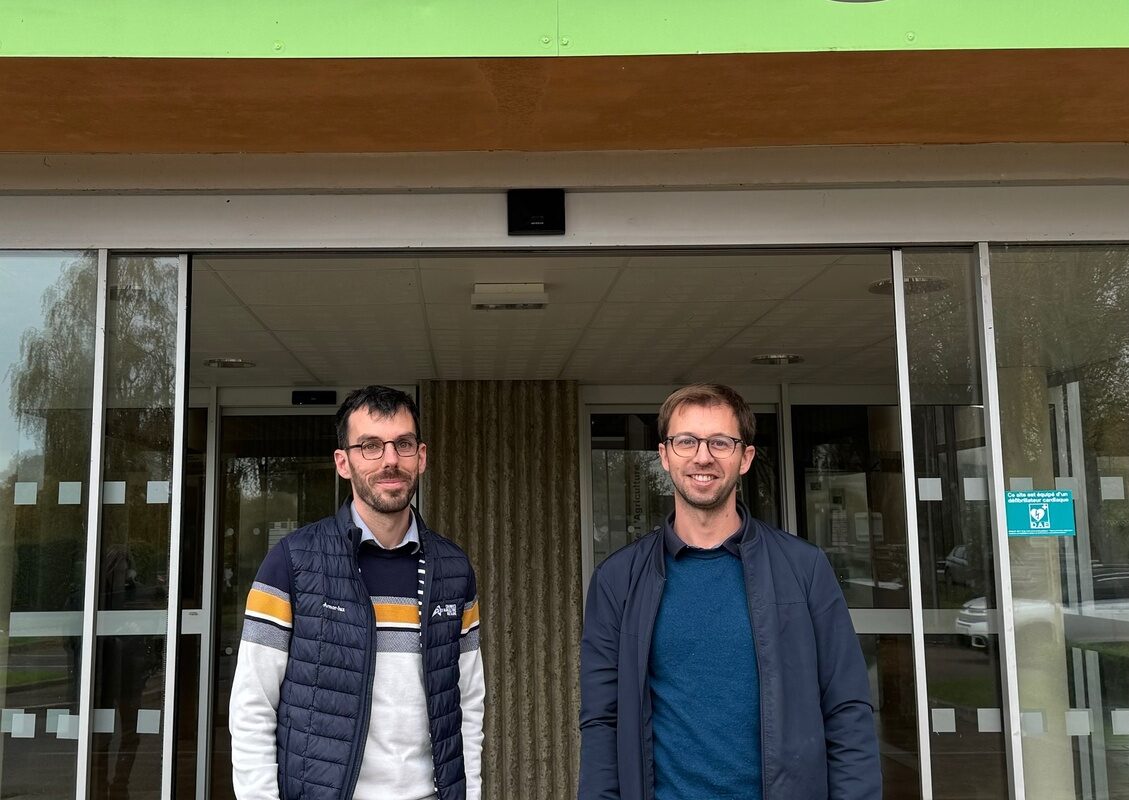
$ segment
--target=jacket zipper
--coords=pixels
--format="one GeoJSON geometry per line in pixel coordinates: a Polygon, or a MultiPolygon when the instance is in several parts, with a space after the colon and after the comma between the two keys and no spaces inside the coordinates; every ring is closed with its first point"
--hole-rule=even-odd
{"type": "Polygon", "coordinates": [[[420,638],[421,672],[424,685],[425,703],[428,720],[427,733],[432,754],[433,768],[433,781],[436,797],[440,796],[437,773],[434,767],[434,742],[432,734],[432,722],[430,695],[427,689],[426,636],[429,617],[427,611],[430,607],[433,570],[426,567],[426,552],[424,547],[425,535],[420,525],[420,549],[419,568],[422,572],[419,585],[420,589],[419,605],[420,621],[420,638]]]}
{"type": "MultiPolygon", "coordinates": [[[[649,683],[648,679],[651,642],[653,638],[653,631],[665,585],[665,575],[664,568],[659,568],[665,555],[665,547],[662,537],[658,536],[658,564],[655,569],[659,576],[654,601],[650,603],[650,617],[646,626],[644,636],[640,636],[641,652],[641,671],[639,684],[642,688],[641,702],[645,710],[649,707],[649,683]]],[[[643,763],[646,771],[644,789],[646,798],[654,798],[653,740],[650,734],[649,716],[645,720],[641,713],[641,744],[645,749],[643,763]]]]}
{"type": "Polygon", "coordinates": [[[757,663],[758,677],[758,691],[760,695],[760,722],[762,793],[763,800],[769,800],[766,763],[766,747],[764,718],[765,700],[765,689],[760,648],[757,642],[758,626],[750,592],[752,566],[750,563],[748,572],[746,572],[744,560],[744,553],[742,553],[742,576],[745,583],[747,609],[752,630],[754,645],[754,655],[757,663]]]}
{"type": "Polygon", "coordinates": [[[364,583],[359,563],[357,548],[352,548],[352,558],[356,573],[356,584],[361,595],[362,607],[369,611],[366,615],[368,636],[366,646],[366,672],[364,697],[358,728],[361,734],[353,741],[353,750],[350,757],[353,768],[349,783],[340,796],[346,800],[351,800],[355,791],[359,776],[371,713],[371,698],[374,681],[375,621],[371,600],[364,583]]]}

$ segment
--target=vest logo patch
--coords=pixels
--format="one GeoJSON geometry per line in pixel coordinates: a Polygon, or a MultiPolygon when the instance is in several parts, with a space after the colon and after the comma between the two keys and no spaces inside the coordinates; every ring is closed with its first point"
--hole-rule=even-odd
{"type": "Polygon", "coordinates": [[[345,613],[345,608],[341,606],[333,605],[323,602],[322,607],[329,610],[336,611],[341,613],[345,613]]]}
{"type": "Polygon", "coordinates": [[[457,616],[457,604],[452,603],[437,605],[434,609],[431,616],[432,618],[441,617],[453,617],[457,616]]]}

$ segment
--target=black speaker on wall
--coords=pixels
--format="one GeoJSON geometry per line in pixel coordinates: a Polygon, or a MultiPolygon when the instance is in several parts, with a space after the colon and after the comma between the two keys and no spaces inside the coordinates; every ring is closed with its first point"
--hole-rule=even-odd
{"type": "Polygon", "coordinates": [[[565,229],[564,189],[514,189],[507,192],[508,216],[508,232],[510,236],[527,235],[564,235],[565,229]]]}

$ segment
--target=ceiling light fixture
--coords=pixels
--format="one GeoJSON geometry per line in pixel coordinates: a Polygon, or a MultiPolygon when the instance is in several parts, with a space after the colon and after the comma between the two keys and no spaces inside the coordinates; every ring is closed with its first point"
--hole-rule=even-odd
{"type": "Polygon", "coordinates": [[[233,357],[221,357],[219,358],[210,358],[203,361],[204,366],[212,368],[229,369],[252,368],[257,366],[255,362],[246,359],[233,357]]]}
{"type": "Polygon", "coordinates": [[[792,353],[770,353],[757,355],[750,359],[750,364],[761,366],[781,366],[801,363],[805,360],[801,355],[792,353]]]}
{"type": "MultiPolygon", "coordinates": [[[[951,281],[937,276],[911,276],[903,278],[904,289],[906,294],[924,294],[944,291],[951,287],[951,281]]],[[[893,279],[882,279],[871,283],[868,287],[868,291],[873,294],[893,296],[893,279]]]]}
{"type": "Polygon", "coordinates": [[[543,283],[475,283],[471,299],[472,308],[479,310],[521,310],[542,309],[547,306],[548,296],[543,283]]]}

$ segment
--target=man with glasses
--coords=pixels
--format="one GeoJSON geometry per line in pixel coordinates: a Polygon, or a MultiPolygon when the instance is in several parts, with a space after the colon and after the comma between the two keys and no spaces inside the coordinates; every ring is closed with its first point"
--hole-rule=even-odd
{"type": "Polygon", "coordinates": [[[827,558],[813,545],[752,518],[736,498],[737,483],[754,462],[755,418],[741,396],[726,385],[702,384],[682,388],[669,396],[659,412],[659,456],[674,488],[674,511],[663,525],[608,557],[596,570],[589,587],[581,651],[581,712],[580,800],[712,800],[719,798],[758,800],[872,800],[881,796],[881,779],[867,671],[841,590],[827,558]]]}
{"type": "Polygon", "coordinates": [[[410,505],[427,462],[426,445],[421,441],[417,406],[409,395],[387,387],[370,386],[351,392],[337,412],[336,470],[352,486],[352,496],[335,515],[294,531],[269,552],[249,593],[230,707],[234,788],[239,800],[380,798],[384,800],[478,800],[481,795],[481,759],[485,688],[479,645],[479,613],[475,575],[464,551],[428,527],[410,505]]]}

